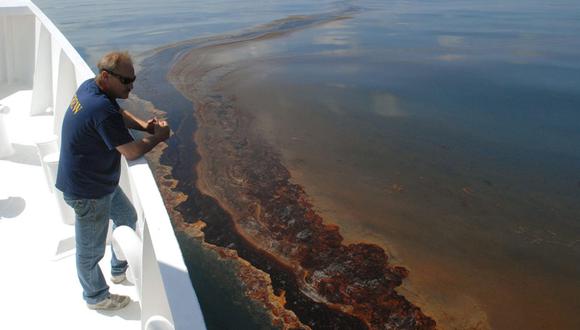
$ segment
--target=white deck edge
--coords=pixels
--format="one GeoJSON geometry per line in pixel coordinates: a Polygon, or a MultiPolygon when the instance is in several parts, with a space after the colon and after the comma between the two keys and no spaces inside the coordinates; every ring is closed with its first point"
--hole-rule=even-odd
{"type": "MultiPolygon", "coordinates": [[[[128,163],[123,159],[122,166],[123,177],[121,185],[128,190],[127,195],[131,198],[140,218],[144,222],[143,245],[143,283],[141,321],[143,329],[150,316],[161,315],[172,321],[176,329],[206,329],[205,322],[168,214],[152,174],[145,159],[141,158],[128,163]]],[[[48,78],[44,77],[43,84],[51,85],[52,94],[44,90],[38,91],[36,72],[34,79],[36,92],[48,98],[54,110],[55,121],[54,132],[60,137],[60,121],[72,96],[68,94],[87,79],[94,77],[94,73],[66,38],[42,11],[29,0],[0,0],[0,15],[26,15],[25,6],[37,18],[36,23],[35,48],[40,47],[39,38],[43,26],[49,33],[51,50],[35,49],[35,64],[39,63],[39,56],[50,56],[52,67],[48,78]],[[74,81],[75,86],[71,86],[70,81],[74,81]]]]}

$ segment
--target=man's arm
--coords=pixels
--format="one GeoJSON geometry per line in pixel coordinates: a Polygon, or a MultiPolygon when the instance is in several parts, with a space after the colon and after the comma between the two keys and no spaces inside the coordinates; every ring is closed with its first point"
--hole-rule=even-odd
{"type": "Polygon", "coordinates": [[[157,121],[156,117],[148,120],[149,121],[144,121],[140,119],[125,109],[121,109],[121,113],[126,127],[132,129],[143,131],[153,134],[154,133],[153,128],[154,125],[157,121]]]}
{"type": "Polygon", "coordinates": [[[170,133],[170,129],[166,121],[158,121],[153,126],[153,135],[144,137],[142,139],[130,142],[116,147],[117,150],[128,160],[134,160],[142,156],[148,152],[152,149],[158,144],[168,138],[170,133]]]}

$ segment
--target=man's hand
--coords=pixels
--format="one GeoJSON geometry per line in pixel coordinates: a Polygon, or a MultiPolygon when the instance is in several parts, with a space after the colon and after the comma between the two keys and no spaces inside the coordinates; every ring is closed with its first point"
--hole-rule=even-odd
{"type": "Polygon", "coordinates": [[[167,122],[164,120],[157,121],[155,117],[154,119],[156,120],[154,124],[153,125],[154,131],[153,135],[162,141],[166,140],[170,135],[170,128],[167,122]]]}
{"type": "Polygon", "coordinates": [[[158,122],[157,116],[153,118],[149,119],[146,123],[144,130],[148,133],[153,135],[155,131],[154,130],[155,124],[159,123],[158,122]]]}
{"type": "Polygon", "coordinates": [[[116,149],[125,157],[129,160],[133,160],[138,158],[148,152],[159,143],[169,138],[170,134],[170,128],[168,124],[165,120],[158,120],[155,118],[151,120],[153,127],[153,135],[144,137],[140,140],[130,142],[123,145],[117,146],[116,149]]]}

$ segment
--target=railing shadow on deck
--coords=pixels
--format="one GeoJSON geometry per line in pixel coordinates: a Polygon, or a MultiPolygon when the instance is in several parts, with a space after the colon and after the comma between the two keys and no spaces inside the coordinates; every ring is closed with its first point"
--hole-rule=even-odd
{"type": "Polygon", "coordinates": [[[12,146],[15,152],[10,156],[3,159],[3,160],[21,164],[36,166],[41,166],[38,155],[37,148],[34,146],[12,143],[12,146]]]}
{"type": "Polygon", "coordinates": [[[11,196],[5,199],[0,199],[0,219],[7,218],[15,218],[23,212],[26,207],[26,201],[21,197],[17,197],[11,196]]]}

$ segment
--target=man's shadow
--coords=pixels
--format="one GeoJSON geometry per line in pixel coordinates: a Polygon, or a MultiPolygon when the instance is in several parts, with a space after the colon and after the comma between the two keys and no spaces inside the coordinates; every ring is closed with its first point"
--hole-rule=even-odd
{"type": "Polygon", "coordinates": [[[5,199],[0,199],[0,219],[5,218],[14,218],[21,214],[24,210],[26,206],[26,203],[24,199],[20,197],[9,197],[5,199]]]}

